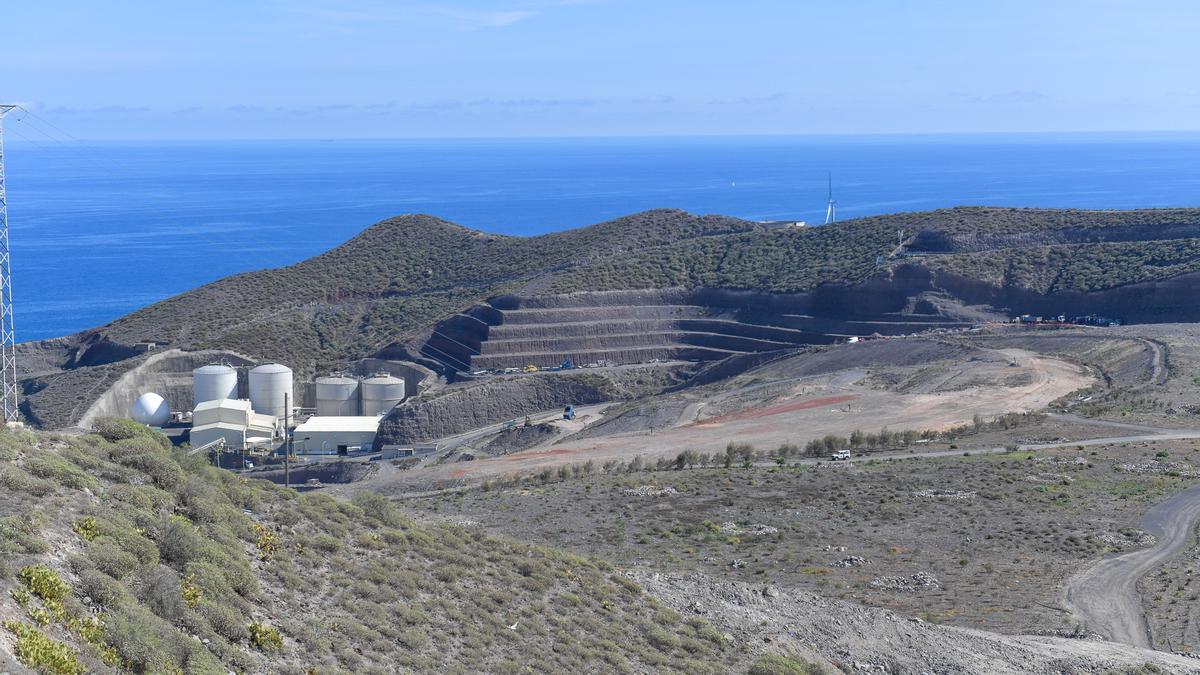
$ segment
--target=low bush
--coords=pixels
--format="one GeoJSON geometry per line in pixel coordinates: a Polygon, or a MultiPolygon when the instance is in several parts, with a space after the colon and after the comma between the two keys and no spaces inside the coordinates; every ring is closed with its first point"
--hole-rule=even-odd
{"type": "Polygon", "coordinates": [[[764,654],[749,668],[749,675],[820,675],[825,672],[823,668],[802,659],[775,654],[764,654]]]}
{"type": "Polygon", "coordinates": [[[248,628],[251,644],[260,649],[266,651],[279,651],[282,647],[282,638],[279,631],[274,627],[256,621],[250,624],[248,628]]]}
{"type": "Polygon", "coordinates": [[[52,640],[36,628],[27,624],[11,620],[3,623],[4,627],[16,636],[15,657],[24,665],[50,675],[81,675],[86,671],[77,651],[68,645],[52,640]]]}

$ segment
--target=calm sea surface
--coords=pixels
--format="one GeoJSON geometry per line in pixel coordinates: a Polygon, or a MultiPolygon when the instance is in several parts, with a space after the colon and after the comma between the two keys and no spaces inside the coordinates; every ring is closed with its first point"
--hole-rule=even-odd
{"type": "Polygon", "coordinates": [[[824,220],[827,171],[832,173],[839,218],[975,204],[1039,207],[1114,208],[1200,206],[1200,134],[1143,135],[707,138],[283,142],[30,144],[9,135],[6,155],[18,340],[41,339],[103,324],[130,311],[232,273],[294,263],[338,245],[376,221],[399,213],[428,212],[470,227],[508,234],[529,235],[576,227],[651,208],[670,207],[756,219],[824,220]]]}

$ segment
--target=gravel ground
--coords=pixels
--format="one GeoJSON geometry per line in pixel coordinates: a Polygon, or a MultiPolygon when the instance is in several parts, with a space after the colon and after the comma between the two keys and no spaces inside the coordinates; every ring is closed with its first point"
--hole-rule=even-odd
{"type": "Polygon", "coordinates": [[[1079,628],[1060,604],[1061,584],[1084,563],[1130,545],[1125,535],[1152,503],[1197,481],[1176,475],[1120,471],[1117,465],[1158,461],[1162,451],[1170,461],[1200,467],[1200,445],[1186,440],[1075,450],[897,461],[804,468],[701,469],[583,477],[540,485],[478,490],[403,501],[407,509],[433,517],[467,517],[488,530],[600,555],[624,565],[700,573],[722,580],[761,583],[851,600],[931,621],[1011,633],[1074,634],[1079,628]],[[937,584],[879,582],[890,577],[912,580],[915,575],[930,575],[937,584]],[[843,564],[850,557],[864,563],[843,564]]]}

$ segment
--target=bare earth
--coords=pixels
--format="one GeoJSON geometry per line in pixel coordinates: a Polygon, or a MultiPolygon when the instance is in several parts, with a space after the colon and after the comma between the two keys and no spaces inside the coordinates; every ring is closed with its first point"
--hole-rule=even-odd
{"type": "Polygon", "coordinates": [[[435,466],[419,470],[420,478],[429,482],[482,480],[506,474],[524,474],[559,465],[629,459],[639,455],[648,458],[671,456],[688,449],[704,452],[721,451],[731,440],[769,449],[787,443],[799,443],[830,434],[847,436],[854,430],[938,429],[969,423],[975,415],[992,416],[1002,413],[1037,411],[1055,399],[1095,383],[1093,375],[1078,365],[1017,349],[994,350],[999,360],[949,363],[928,376],[923,388],[929,393],[900,393],[873,387],[866,370],[852,370],[815,378],[798,378],[768,400],[754,399],[749,391],[763,386],[758,382],[689,404],[673,425],[666,429],[613,434],[599,438],[568,440],[545,448],[470,462],[435,466]],[[1022,381],[1013,387],[996,382],[1022,381]],[[737,407],[744,399],[749,405],[737,407]]]}

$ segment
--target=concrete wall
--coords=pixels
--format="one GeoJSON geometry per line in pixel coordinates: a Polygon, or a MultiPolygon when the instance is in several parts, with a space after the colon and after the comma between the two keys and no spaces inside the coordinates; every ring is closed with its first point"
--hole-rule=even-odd
{"type": "Polygon", "coordinates": [[[192,389],[192,370],[217,360],[223,360],[235,366],[253,366],[255,362],[248,357],[230,351],[208,350],[189,352],[173,349],[151,355],[137,367],[125,373],[91,405],[75,424],[81,428],[91,428],[96,418],[110,416],[125,417],[129,415],[133,403],[141,394],[152,391],[164,397],[172,410],[191,410],[193,406],[192,389]]]}

